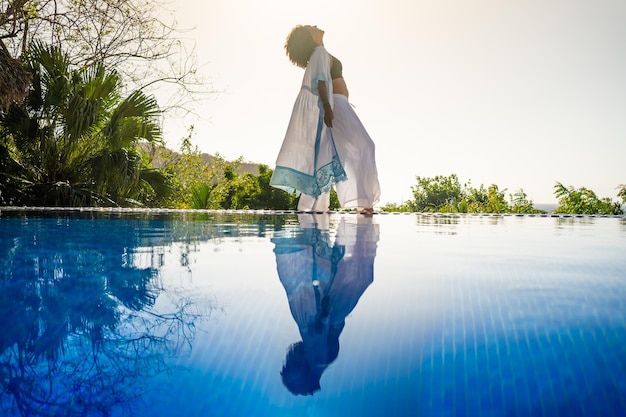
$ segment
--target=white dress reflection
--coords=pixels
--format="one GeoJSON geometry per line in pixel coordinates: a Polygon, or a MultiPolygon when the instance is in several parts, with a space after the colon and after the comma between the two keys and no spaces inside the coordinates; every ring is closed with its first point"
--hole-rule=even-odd
{"type": "Polygon", "coordinates": [[[373,281],[373,273],[379,229],[371,215],[347,215],[342,217],[336,229],[336,235],[333,244],[328,226],[329,215],[304,214],[299,216],[300,229],[291,236],[273,238],[278,274],[286,292],[291,312],[298,326],[302,340],[289,346],[281,374],[283,384],[295,395],[311,395],[320,389],[320,378],[324,371],[337,357],[339,350],[339,337],[343,329],[346,317],[355,307],[360,297],[373,281]]]}

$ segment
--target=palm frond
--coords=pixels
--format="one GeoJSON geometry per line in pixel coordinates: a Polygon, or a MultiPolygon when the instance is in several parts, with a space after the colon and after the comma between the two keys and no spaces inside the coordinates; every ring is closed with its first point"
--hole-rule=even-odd
{"type": "Polygon", "coordinates": [[[157,199],[164,199],[170,196],[172,192],[171,180],[163,171],[155,169],[142,169],[140,172],[140,179],[147,184],[148,184],[155,194],[157,199]]]}
{"type": "Polygon", "coordinates": [[[215,186],[210,186],[204,183],[200,183],[192,189],[192,200],[191,205],[193,209],[206,209],[210,207],[210,199],[211,193],[215,186]]]}
{"type": "Polygon", "coordinates": [[[70,61],[67,55],[62,52],[60,48],[54,46],[50,46],[38,41],[33,44],[29,52],[27,59],[32,71],[38,73],[37,82],[41,88],[42,105],[47,108],[57,108],[62,106],[66,99],[71,83],[70,61]]]}
{"type": "Polygon", "coordinates": [[[114,109],[108,122],[103,131],[104,135],[109,138],[118,146],[126,146],[141,139],[154,143],[162,142],[162,131],[160,127],[159,120],[161,112],[159,107],[155,98],[147,95],[140,91],[135,91],[123,101],[114,109]]]}

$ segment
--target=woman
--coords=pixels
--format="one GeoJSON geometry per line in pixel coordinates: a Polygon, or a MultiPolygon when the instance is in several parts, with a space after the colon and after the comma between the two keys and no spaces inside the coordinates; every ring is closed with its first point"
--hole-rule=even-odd
{"type": "Polygon", "coordinates": [[[298,95],[270,184],[289,191],[296,190],[302,194],[297,209],[308,211],[328,211],[330,189],[334,184],[342,208],[353,208],[364,211],[373,211],[373,206],[379,201],[380,189],[375,160],[375,146],[353,109],[348,100],[348,89],[342,74],[342,63],[326,51],[323,42],[324,31],[314,26],[297,25],[288,35],[285,47],[287,55],[292,63],[305,69],[301,90],[298,95]]]}

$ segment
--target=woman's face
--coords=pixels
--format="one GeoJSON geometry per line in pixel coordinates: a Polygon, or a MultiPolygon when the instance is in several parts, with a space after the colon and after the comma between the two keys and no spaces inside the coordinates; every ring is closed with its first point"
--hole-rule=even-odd
{"type": "Polygon", "coordinates": [[[323,45],[323,41],[324,31],[320,29],[316,26],[305,26],[305,27],[309,32],[313,39],[313,40],[316,45],[323,45]]]}

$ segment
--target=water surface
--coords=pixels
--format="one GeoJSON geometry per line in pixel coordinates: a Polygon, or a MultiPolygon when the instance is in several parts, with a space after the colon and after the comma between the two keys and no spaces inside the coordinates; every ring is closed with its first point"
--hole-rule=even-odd
{"type": "Polygon", "coordinates": [[[33,212],[3,211],[0,216],[0,357],[1,411],[2,415],[301,416],[485,416],[626,415],[626,223],[625,218],[407,215],[216,213],[33,212]]]}

